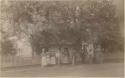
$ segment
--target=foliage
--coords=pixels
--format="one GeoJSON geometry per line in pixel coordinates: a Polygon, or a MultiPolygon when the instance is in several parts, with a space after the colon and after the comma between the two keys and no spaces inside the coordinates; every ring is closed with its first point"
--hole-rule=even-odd
{"type": "Polygon", "coordinates": [[[8,35],[7,34],[3,32],[4,36],[3,35],[4,40],[1,41],[1,50],[0,54],[5,55],[9,54],[13,55],[16,54],[16,50],[12,41],[10,40],[9,39],[8,35]]]}
{"type": "Polygon", "coordinates": [[[39,53],[40,52],[42,47],[51,47],[50,45],[52,44],[61,45],[65,43],[63,41],[72,43],[75,47],[79,47],[81,45],[81,41],[88,41],[88,40],[92,41],[97,42],[103,46],[103,48],[107,49],[110,47],[115,48],[121,46],[123,46],[122,41],[123,43],[123,39],[120,35],[119,19],[116,15],[116,10],[115,5],[113,5],[112,1],[106,0],[87,0],[85,1],[49,1],[40,1],[42,2],[36,1],[19,1],[21,2],[15,1],[9,1],[10,4],[9,7],[3,9],[7,9],[5,11],[8,15],[8,16],[12,15],[11,20],[13,29],[14,27],[14,33],[12,33],[18,35],[16,34],[25,33],[28,37],[33,49],[34,50],[39,53]],[[91,30],[89,31],[86,30],[91,30]]]}

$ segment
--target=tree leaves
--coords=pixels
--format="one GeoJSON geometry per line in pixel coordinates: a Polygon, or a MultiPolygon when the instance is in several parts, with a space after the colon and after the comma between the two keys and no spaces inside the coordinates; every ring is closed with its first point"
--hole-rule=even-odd
{"type": "Polygon", "coordinates": [[[51,1],[53,2],[45,1],[19,1],[21,2],[15,1],[10,1],[10,5],[3,8],[7,14],[13,17],[9,20],[13,21],[12,27],[19,33],[25,33],[28,37],[30,41],[32,46],[37,46],[36,49],[41,46],[44,44],[46,46],[50,46],[48,45],[52,42],[55,44],[59,44],[64,41],[74,43],[78,43],[82,41],[83,40],[87,41],[88,40],[92,38],[95,39],[95,37],[98,37],[98,40],[102,41],[102,42],[104,45],[103,41],[108,43],[106,44],[109,45],[111,40],[113,40],[116,42],[118,42],[119,34],[118,34],[120,31],[119,25],[118,27],[119,22],[118,18],[116,15],[116,8],[111,1],[105,0],[89,0],[85,1],[51,1]],[[91,36],[86,30],[86,29],[90,29],[91,33],[91,36]]]}

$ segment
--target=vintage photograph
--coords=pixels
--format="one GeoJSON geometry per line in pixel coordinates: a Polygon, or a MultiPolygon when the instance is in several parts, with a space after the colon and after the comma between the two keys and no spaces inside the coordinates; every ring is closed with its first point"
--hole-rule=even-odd
{"type": "Polygon", "coordinates": [[[120,77],[124,77],[124,0],[0,0],[0,77],[120,77]]]}

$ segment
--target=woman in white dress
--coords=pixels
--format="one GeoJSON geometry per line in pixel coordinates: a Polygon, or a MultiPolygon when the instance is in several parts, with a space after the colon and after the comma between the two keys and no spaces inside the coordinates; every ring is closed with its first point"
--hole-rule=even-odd
{"type": "Polygon", "coordinates": [[[56,64],[60,65],[61,63],[61,51],[59,49],[55,54],[56,60],[56,64]]]}
{"type": "Polygon", "coordinates": [[[52,54],[50,58],[51,60],[51,64],[54,65],[56,64],[56,58],[54,54],[52,54]]]}
{"type": "Polygon", "coordinates": [[[42,49],[41,58],[41,65],[42,67],[47,66],[47,57],[44,49],[42,49]]]}

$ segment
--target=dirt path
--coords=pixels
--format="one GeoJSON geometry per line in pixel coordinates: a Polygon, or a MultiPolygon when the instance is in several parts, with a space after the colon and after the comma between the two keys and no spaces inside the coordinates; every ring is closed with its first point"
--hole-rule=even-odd
{"type": "Polygon", "coordinates": [[[122,66],[124,66],[123,63],[106,63],[104,64],[86,64],[71,66],[73,65],[68,65],[58,66],[48,67],[42,68],[39,66],[33,67],[22,69],[18,69],[5,71],[1,72],[1,76],[18,77],[31,76],[36,77],[47,76],[51,77],[52,75],[52,77],[59,76],[85,76],[83,77],[87,76],[92,77],[92,76],[97,77],[99,76],[104,77],[112,77],[112,76],[116,77],[123,76],[124,67],[122,66]]]}

